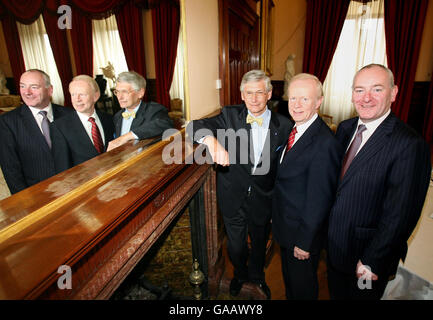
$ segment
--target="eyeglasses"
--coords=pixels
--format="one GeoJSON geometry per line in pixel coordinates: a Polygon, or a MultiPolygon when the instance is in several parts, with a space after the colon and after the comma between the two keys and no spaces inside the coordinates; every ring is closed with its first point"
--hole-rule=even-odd
{"type": "Polygon", "coordinates": [[[247,91],[246,90],[245,95],[248,99],[250,99],[254,97],[262,98],[263,97],[267,95],[267,92],[263,91],[257,91],[255,92],[247,91]]]}
{"type": "Polygon", "coordinates": [[[132,93],[132,92],[136,90],[113,90],[114,95],[118,96],[121,95],[128,95],[132,93]]]}

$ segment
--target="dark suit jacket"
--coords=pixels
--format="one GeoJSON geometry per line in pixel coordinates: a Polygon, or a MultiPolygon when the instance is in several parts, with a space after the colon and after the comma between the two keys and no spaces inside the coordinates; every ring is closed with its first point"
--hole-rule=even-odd
{"type": "Polygon", "coordinates": [[[336,140],[332,132],[319,116],[309,127],[300,138],[287,153],[278,168],[274,192],[272,222],[273,236],[282,247],[291,248],[296,246],[310,253],[319,253],[323,243],[323,228],[334,200],[339,175],[342,150],[340,143],[336,140]]]}
{"type": "MultiPolygon", "coordinates": [[[[99,155],[84,127],[77,113],[73,112],[67,116],[52,123],[51,128],[52,150],[54,158],[56,174],[99,155]]],[[[112,140],[114,136],[114,125],[111,114],[109,115],[97,110],[97,114],[102,124],[105,138],[105,151],[108,145],[108,142],[112,140]]]]}
{"type": "MultiPolygon", "coordinates": [[[[140,140],[160,135],[166,130],[173,127],[173,121],[169,118],[167,108],[155,102],[146,102],[142,101],[135,118],[132,122],[130,129],[140,140]]],[[[120,136],[122,124],[122,114],[124,110],[123,108],[114,115],[116,138],[120,136]]]]}
{"type": "MultiPolygon", "coordinates": [[[[404,260],[407,252],[407,241],[418,221],[424,202],[431,174],[430,150],[425,141],[410,128],[391,113],[380,125],[356,156],[338,186],[335,202],[330,214],[328,235],[329,239],[328,246],[329,261],[339,271],[354,274],[358,260],[370,267],[372,271],[380,277],[387,277],[396,271],[400,258],[404,260]]],[[[358,118],[353,118],[340,123],[336,136],[345,151],[356,129],[358,118]]]]}
{"type": "MultiPolygon", "coordinates": [[[[5,179],[12,194],[16,193],[26,188],[50,177],[55,174],[54,163],[51,152],[41,131],[31,111],[27,105],[23,105],[15,109],[0,116],[0,133],[1,137],[0,152],[0,163],[5,179]]],[[[73,111],[73,109],[53,104],[52,103],[53,115],[55,120],[73,111]]]]}
{"type": "MultiPolygon", "coordinates": [[[[263,225],[270,221],[271,213],[271,198],[275,180],[277,161],[280,149],[285,145],[289,132],[290,120],[276,113],[272,112],[269,126],[269,144],[265,145],[263,149],[262,159],[267,156],[269,160],[269,171],[264,175],[253,175],[252,170],[254,165],[248,155],[248,163],[244,164],[241,163],[241,157],[240,150],[250,145],[250,135],[251,125],[246,123],[246,119],[248,112],[245,105],[239,105],[235,106],[227,106],[223,108],[221,113],[215,117],[199,120],[191,121],[190,125],[195,134],[199,129],[210,129],[216,138],[217,136],[217,129],[232,129],[236,131],[243,129],[249,134],[244,135],[240,135],[236,142],[236,159],[230,158],[230,166],[226,167],[218,166],[217,177],[217,186],[218,204],[223,215],[229,217],[236,215],[247,196],[247,191],[251,185],[251,193],[246,210],[251,216],[253,222],[258,225],[263,225]]],[[[196,142],[204,135],[193,137],[196,142]]],[[[225,144],[227,150],[228,142],[220,140],[220,143],[225,144]]],[[[187,131],[192,132],[190,127],[187,131]]]]}

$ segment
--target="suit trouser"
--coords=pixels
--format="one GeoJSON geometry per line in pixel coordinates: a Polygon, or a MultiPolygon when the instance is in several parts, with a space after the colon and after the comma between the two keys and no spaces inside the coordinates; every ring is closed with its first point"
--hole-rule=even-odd
{"type": "Polygon", "coordinates": [[[232,217],[223,217],[227,236],[227,250],[231,261],[234,267],[234,276],[242,281],[248,281],[260,283],[265,281],[264,267],[265,263],[266,245],[271,228],[270,222],[263,226],[255,225],[251,220],[245,209],[241,207],[236,215],[232,217]],[[249,253],[248,242],[248,234],[250,235],[251,245],[251,250],[249,253]]]}
{"type": "Polygon", "coordinates": [[[356,276],[354,268],[353,274],[344,273],[334,268],[328,261],[327,270],[328,268],[328,286],[331,300],[380,300],[383,295],[387,284],[389,280],[389,276],[379,276],[379,279],[375,281],[359,280],[356,276]]]}
{"type": "Polygon", "coordinates": [[[290,300],[317,300],[318,296],[318,284],[317,271],[319,260],[319,254],[310,254],[310,258],[305,260],[300,260],[294,257],[294,247],[287,248],[281,246],[282,271],[285,284],[286,294],[286,298],[290,300]]]}

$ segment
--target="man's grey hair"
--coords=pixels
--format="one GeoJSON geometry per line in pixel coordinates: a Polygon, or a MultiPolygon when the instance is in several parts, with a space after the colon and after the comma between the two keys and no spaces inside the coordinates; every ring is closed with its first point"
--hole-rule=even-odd
{"type": "Polygon", "coordinates": [[[96,80],[91,77],[87,75],[77,75],[79,76],[75,76],[72,80],[71,83],[74,81],[82,81],[87,82],[94,91],[96,93],[100,93],[99,85],[97,84],[96,80]]]}
{"type": "Polygon", "coordinates": [[[381,64],[372,63],[370,64],[365,66],[358,70],[353,78],[352,89],[354,88],[354,84],[356,76],[363,70],[366,69],[370,69],[376,67],[378,67],[384,70],[388,73],[389,82],[390,84],[390,88],[393,88],[395,85],[394,81],[394,77],[393,73],[390,69],[385,66],[381,64]]]}
{"type": "Polygon", "coordinates": [[[240,87],[240,91],[243,92],[245,84],[246,84],[250,82],[257,82],[263,80],[265,81],[266,89],[267,93],[268,92],[272,90],[272,86],[270,78],[266,75],[264,71],[260,70],[251,70],[243,75],[243,76],[240,87]]]}
{"type": "Polygon", "coordinates": [[[132,84],[131,85],[135,91],[139,91],[141,88],[146,89],[146,82],[145,78],[136,72],[134,71],[126,71],[128,72],[123,72],[119,74],[116,80],[116,84],[118,82],[126,82],[130,84],[132,84]]]}
{"type": "Polygon", "coordinates": [[[289,92],[290,85],[293,81],[298,80],[308,80],[310,79],[315,81],[317,88],[318,96],[319,98],[323,96],[323,86],[320,80],[314,75],[307,73],[299,73],[290,79],[288,86],[288,90],[289,92]]]}
{"type": "Polygon", "coordinates": [[[48,74],[42,70],[38,69],[28,69],[30,70],[26,70],[25,73],[36,72],[42,75],[43,78],[45,83],[45,87],[48,88],[52,85],[51,84],[50,78],[48,74]]]}

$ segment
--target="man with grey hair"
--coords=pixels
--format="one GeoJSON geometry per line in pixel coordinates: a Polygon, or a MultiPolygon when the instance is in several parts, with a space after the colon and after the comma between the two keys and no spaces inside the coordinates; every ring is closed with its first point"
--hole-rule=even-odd
{"type": "Polygon", "coordinates": [[[364,67],[356,73],[353,80],[352,97],[358,116],[340,123],[336,135],[337,140],[341,143],[346,153],[342,160],[342,166],[334,204],[330,211],[328,237],[328,282],[331,299],[368,299],[377,300],[381,298],[388,282],[396,273],[400,259],[404,260],[408,249],[407,241],[414,229],[420,216],[429,184],[431,172],[430,152],[428,144],[411,128],[399,119],[391,110],[391,104],[396,100],[398,89],[394,83],[392,73],[387,67],[377,64],[371,64],[364,67]]]}
{"type": "Polygon", "coordinates": [[[0,133],[2,141],[0,145],[0,164],[10,191],[13,194],[50,177],[55,174],[54,162],[51,152],[50,123],[72,112],[72,108],[67,108],[51,103],[53,89],[49,77],[43,70],[31,69],[22,74],[20,80],[20,93],[24,104],[17,108],[0,116],[0,133]]]}
{"type": "Polygon", "coordinates": [[[112,116],[95,109],[95,104],[100,96],[99,86],[93,78],[87,75],[80,75],[73,78],[69,86],[69,90],[71,95],[71,99],[75,112],[53,122],[51,129],[51,136],[53,145],[52,150],[55,162],[56,172],[60,172],[86,161],[106,151],[109,141],[113,140],[114,132],[114,126],[112,116]]]}
{"type": "Polygon", "coordinates": [[[114,115],[115,131],[116,139],[110,142],[108,147],[108,151],[121,145],[131,140],[140,140],[161,135],[165,130],[173,127],[173,121],[169,118],[167,108],[154,102],[146,102],[142,101],[146,87],[146,79],[134,71],[129,71],[120,73],[116,81],[116,88],[114,92],[122,109],[114,115]]]}
{"type": "Polygon", "coordinates": [[[220,165],[217,169],[217,195],[219,207],[222,213],[227,237],[227,250],[234,268],[234,276],[230,284],[230,292],[231,296],[238,296],[245,282],[250,282],[258,286],[269,300],[271,295],[270,288],[266,285],[264,272],[266,245],[270,233],[271,207],[271,198],[275,179],[277,162],[280,151],[284,146],[289,132],[290,120],[267,109],[267,101],[272,97],[272,86],[269,78],[262,70],[251,70],[244,75],[240,87],[243,104],[224,107],[219,115],[210,118],[192,121],[189,125],[188,132],[194,131],[194,140],[206,145],[209,153],[215,163],[220,165]],[[240,132],[246,132],[235,136],[228,134],[223,137],[216,133],[221,130],[240,132]],[[227,142],[235,144],[235,152],[227,152],[227,142]],[[268,163],[266,170],[259,170],[263,163],[268,163]],[[248,247],[248,234],[251,240],[251,251],[248,247]],[[205,135],[203,128],[213,134],[205,135]],[[244,157],[248,159],[244,164],[240,159],[244,157]]]}

